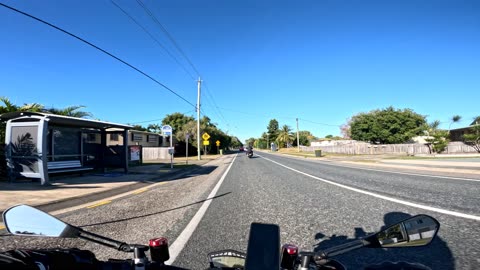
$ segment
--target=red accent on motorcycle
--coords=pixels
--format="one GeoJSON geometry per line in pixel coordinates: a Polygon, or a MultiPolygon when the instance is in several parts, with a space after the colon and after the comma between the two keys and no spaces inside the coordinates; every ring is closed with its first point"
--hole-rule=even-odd
{"type": "Polygon", "coordinates": [[[288,244],[286,244],[282,246],[281,268],[284,269],[293,269],[295,264],[295,260],[297,259],[298,251],[298,247],[294,245],[288,244]]]}
{"type": "Polygon", "coordinates": [[[298,247],[294,245],[287,245],[286,249],[288,254],[291,255],[296,255],[298,252],[298,247]]]}
{"type": "Polygon", "coordinates": [[[162,263],[166,261],[170,258],[169,256],[168,241],[166,238],[162,237],[159,238],[151,239],[149,241],[151,259],[155,262],[162,262],[162,263]]]}
{"type": "Polygon", "coordinates": [[[154,247],[166,245],[168,246],[168,242],[167,238],[161,237],[160,238],[156,238],[152,239],[149,240],[149,245],[150,247],[154,247]]]}

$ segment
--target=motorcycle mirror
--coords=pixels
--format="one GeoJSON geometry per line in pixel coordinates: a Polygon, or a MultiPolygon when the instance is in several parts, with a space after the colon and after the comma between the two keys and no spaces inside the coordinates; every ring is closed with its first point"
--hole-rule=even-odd
{"type": "Polygon", "coordinates": [[[16,235],[31,236],[55,237],[72,238],[79,236],[79,229],[64,222],[42,211],[27,205],[17,205],[4,211],[3,215],[3,219],[5,226],[9,233],[16,235]]]}
{"type": "Polygon", "coordinates": [[[427,215],[417,215],[412,217],[391,226],[371,236],[367,237],[367,240],[371,243],[370,247],[380,247],[384,248],[403,247],[426,246],[434,239],[439,229],[440,225],[436,219],[427,215]]]}

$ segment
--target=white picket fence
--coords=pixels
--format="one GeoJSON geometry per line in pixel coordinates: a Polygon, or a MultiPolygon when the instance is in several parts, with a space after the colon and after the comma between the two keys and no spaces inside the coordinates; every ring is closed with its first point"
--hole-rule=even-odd
{"type": "MultiPolygon", "coordinates": [[[[407,155],[428,154],[430,153],[428,146],[421,144],[396,144],[374,145],[367,143],[358,142],[344,145],[326,146],[317,146],[313,147],[301,146],[301,151],[308,152],[312,152],[317,149],[319,149],[326,153],[334,153],[355,155],[358,154],[403,154],[407,155]]],[[[451,142],[443,153],[476,153],[474,148],[461,142],[451,142]]]]}
{"type": "Polygon", "coordinates": [[[151,160],[166,159],[170,159],[170,156],[168,152],[168,147],[143,147],[142,150],[142,158],[144,161],[151,160]]]}

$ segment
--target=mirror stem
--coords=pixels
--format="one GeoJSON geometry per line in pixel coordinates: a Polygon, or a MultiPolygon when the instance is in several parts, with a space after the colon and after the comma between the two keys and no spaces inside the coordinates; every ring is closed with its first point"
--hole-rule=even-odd
{"type": "Polygon", "coordinates": [[[114,240],[103,236],[86,231],[83,230],[79,228],[80,235],[77,237],[90,241],[122,251],[127,252],[128,252],[132,251],[131,247],[127,243],[114,240]],[[100,239],[102,240],[97,240],[100,239]]]}
{"type": "Polygon", "coordinates": [[[355,241],[327,249],[323,251],[321,256],[325,258],[327,258],[339,255],[353,250],[361,248],[367,245],[369,243],[367,242],[362,239],[355,241]]]}

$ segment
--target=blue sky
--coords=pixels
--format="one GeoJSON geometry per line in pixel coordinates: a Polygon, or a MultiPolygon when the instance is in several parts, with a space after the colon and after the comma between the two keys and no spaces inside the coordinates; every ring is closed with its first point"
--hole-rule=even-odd
{"type": "MultiPolygon", "coordinates": [[[[294,128],[296,117],[300,118],[300,130],[310,130],[315,136],[340,135],[339,126],[354,114],[387,107],[408,108],[427,116],[429,121],[440,120],[447,129],[451,115],[460,114],[464,121],[451,127],[468,125],[474,116],[480,115],[480,1],[439,0],[365,1],[219,1],[150,1],[142,1],[168,31],[204,79],[202,110],[223,130],[244,140],[250,137],[258,137],[265,131],[269,120],[273,118],[294,128]]],[[[134,123],[163,118],[168,113],[179,112],[194,115],[193,107],[146,78],[106,55],[58,31],[0,6],[0,96],[7,96],[17,104],[37,102],[49,106],[85,105],[98,119],[122,123],[134,123]]],[[[0,0],[7,4],[59,26],[89,41],[134,65],[169,87],[192,103],[196,103],[196,73],[145,11],[134,1],[114,0],[152,34],[183,66],[178,65],[174,59],[110,1],[40,1],[0,0]]]]}

